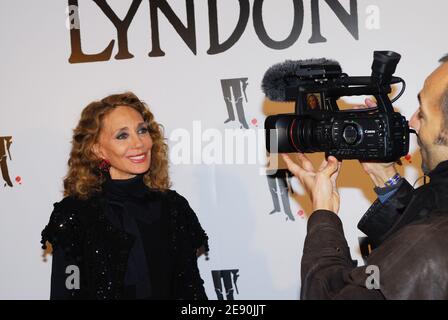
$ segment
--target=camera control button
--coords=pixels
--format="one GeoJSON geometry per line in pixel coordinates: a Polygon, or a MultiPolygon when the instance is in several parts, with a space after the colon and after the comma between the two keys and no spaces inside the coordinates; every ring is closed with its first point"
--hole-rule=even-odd
{"type": "Polygon", "coordinates": [[[343,137],[346,143],[349,144],[354,144],[356,141],[358,137],[358,133],[356,128],[354,127],[355,126],[349,125],[345,127],[343,133],[343,137]]]}

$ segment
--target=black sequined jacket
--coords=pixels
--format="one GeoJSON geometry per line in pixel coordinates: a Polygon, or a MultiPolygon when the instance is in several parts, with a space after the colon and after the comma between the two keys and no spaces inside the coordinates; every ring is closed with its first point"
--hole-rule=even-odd
{"type": "MultiPolygon", "coordinates": [[[[60,202],[54,204],[54,210],[48,224],[42,232],[42,246],[46,250],[46,240],[50,243],[53,249],[52,287],[51,299],[125,299],[123,282],[126,271],[128,256],[133,243],[133,236],[115,228],[107,219],[100,203],[105,200],[99,194],[86,200],[81,200],[70,197],[65,198],[60,202]],[[71,272],[66,273],[65,265],[73,265],[79,268],[80,282],[79,289],[66,290],[65,283],[71,272]],[[63,266],[59,261],[64,261],[63,266]]],[[[159,244],[155,244],[156,252],[163,254],[164,258],[150,269],[154,277],[154,299],[187,299],[191,300],[207,298],[199,272],[197,262],[196,250],[202,246],[208,252],[208,238],[201,226],[194,212],[190,207],[187,200],[174,191],[169,190],[165,192],[157,192],[156,196],[161,204],[161,216],[164,238],[159,244]]]]}

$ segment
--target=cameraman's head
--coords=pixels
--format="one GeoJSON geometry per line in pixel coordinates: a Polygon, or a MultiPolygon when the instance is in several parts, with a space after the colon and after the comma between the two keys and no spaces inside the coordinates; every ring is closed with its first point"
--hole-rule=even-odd
{"type": "Polygon", "coordinates": [[[421,149],[422,161],[422,168],[425,174],[432,170],[441,162],[448,159],[448,55],[439,60],[442,64],[426,79],[423,87],[418,96],[419,102],[419,107],[410,120],[410,126],[414,128],[418,134],[418,143],[421,149]]]}

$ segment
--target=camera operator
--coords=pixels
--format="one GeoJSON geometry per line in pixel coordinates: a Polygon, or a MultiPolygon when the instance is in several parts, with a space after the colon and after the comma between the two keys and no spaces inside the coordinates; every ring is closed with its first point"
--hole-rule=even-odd
{"type": "MultiPolygon", "coordinates": [[[[366,266],[358,267],[352,259],[338,214],[340,199],[336,184],[341,163],[331,156],[316,170],[304,154],[298,154],[299,165],[286,155],[282,154],[290,171],[297,176],[311,197],[314,211],[308,221],[307,232],[301,264],[301,276],[302,282],[301,299],[448,299],[448,55],[440,60],[441,64],[426,80],[423,88],[418,95],[419,107],[410,120],[410,125],[417,132],[421,155],[423,172],[430,177],[430,182],[415,190],[405,179],[400,177],[393,163],[362,163],[363,168],[373,181],[378,198],[364,215],[357,227],[368,236],[374,248],[367,260],[366,266]],[[371,266],[377,267],[379,282],[372,287],[370,280],[371,266]]],[[[369,99],[366,103],[369,108],[375,105],[369,99]]]]}

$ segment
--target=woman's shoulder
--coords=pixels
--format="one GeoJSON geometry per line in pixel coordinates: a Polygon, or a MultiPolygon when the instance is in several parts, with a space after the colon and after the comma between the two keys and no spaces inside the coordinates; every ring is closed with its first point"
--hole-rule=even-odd
{"type": "Polygon", "coordinates": [[[196,218],[196,214],[192,208],[191,207],[189,202],[184,196],[180,194],[176,191],[171,189],[166,189],[168,190],[160,191],[160,193],[163,200],[163,201],[170,210],[174,212],[178,212],[182,214],[186,214],[188,216],[194,216],[194,218],[196,218]]]}
{"type": "Polygon", "coordinates": [[[83,199],[76,197],[72,196],[68,196],[66,197],[65,197],[61,200],[53,204],[55,210],[64,211],[74,210],[81,209],[85,208],[91,205],[94,200],[93,198],[83,199]]]}
{"type": "Polygon", "coordinates": [[[165,200],[168,201],[173,204],[182,205],[188,204],[188,202],[186,198],[181,195],[176,191],[171,189],[166,189],[168,190],[160,191],[160,193],[165,200]]]}
{"type": "Polygon", "coordinates": [[[53,210],[50,216],[48,223],[42,231],[41,233],[42,239],[41,241],[43,249],[46,249],[47,240],[52,245],[53,250],[60,246],[65,247],[69,245],[72,245],[75,240],[80,238],[83,232],[83,225],[85,225],[85,221],[89,214],[89,210],[92,206],[92,199],[83,200],[81,199],[69,196],[64,198],[60,201],[53,204],[53,210]]]}
{"type": "Polygon", "coordinates": [[[164,191],[164,196],[169,204],[171,216],[173,221],[175,221],[176,229],[186,231],[184,232],[188,233],[194,247],[197,248],[204,246],[206,251],[208,251],[208,237],[206,233],[202,227],[200,223],[197,215],[190,205],[187,199],[176,191],[171,189],[164,191]]]}

